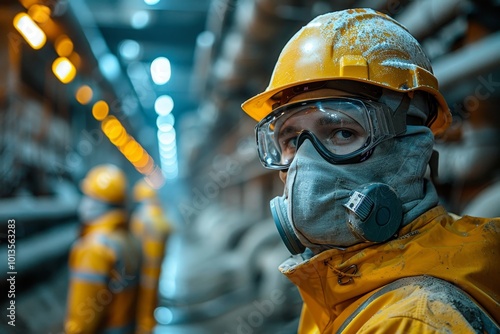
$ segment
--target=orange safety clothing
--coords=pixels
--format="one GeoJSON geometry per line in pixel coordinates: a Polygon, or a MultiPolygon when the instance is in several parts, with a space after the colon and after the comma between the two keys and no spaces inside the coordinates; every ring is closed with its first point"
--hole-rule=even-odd
{"type": "Polygon", "coordinates": [[[68,297],[67,315],[65,323],[65,333],[69,334],[98,333],[134,333],[134,318],[138,288],[138,283],[140,264],[140,249],[138,244],[127,229],[127,216],[123,210],[116,209],[106,213],[95,220],[84,224],[81,237],[73,245],[69,256],[70,278],[68,297]]]}
{"type": "Polygon", "coordinates": [[[382,287],[401,278],[426,275],[450,282],[472,297],[498,324],[500,320],[500,286],[497,281],[500,277],[500,266],[496,265],[500,254],[500,218],[459,217],[447,213],[443,207],[439,206],[428,211],[401,230],[398,238],[381,244],[368,243],[358,244],[344,250],[338,249],[327,250],[307,260],[294,255],[280,266],[280,270],[298,287],[304,302],[298,333],[336,333],[345,321],[343,333],[475,333],[472,322],[459,313],[449,297],[453,291],[429,289],[419,283],[403,285],[380,295],[366,305],[359,306],[382,287]],[[350,319],[353,312],[359,312],[350,319]]]}
{"type": "Polygon", "coordinates": [[[137,310],[137,334],[151,333],[157,323],[154,317],[154,312],[158,304],[158,285],[163,259],[164,259],[167,240],[172,228],[159,203],[155,200],[146,200],[140,204],[132,216],[131,221],[131,230],[133,235],[140,241],[142,249],[142,263],[139,286],[139,296],[137,310]]]}

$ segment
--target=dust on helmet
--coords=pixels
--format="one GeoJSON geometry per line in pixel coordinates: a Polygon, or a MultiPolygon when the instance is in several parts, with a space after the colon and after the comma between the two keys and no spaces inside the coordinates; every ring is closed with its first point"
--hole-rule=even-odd
{"type": "Polygon", "coordinates": [[[413,92],[419,91],[426,92],[437,101],[437,109],[428,118],[426,123],[435,135],[443,134],[451,122],[451,116],[447,103],[438,89],[438,82],[432,71],[430,62],[416,39],[398,22],[386,15],[371,9],[351,9],[322,15],[313,20],[294,35],[284,47],[277,61],[268,86],[265,91],[248,100],[242,104],[243,110],[256,121],[260,121],[276,108],[288,102],[283,99],[283,93],[295,89],[298,94],[307,90],[310,84],[342,80],[363,83],[407,94],[411,97],[413,92]]]}

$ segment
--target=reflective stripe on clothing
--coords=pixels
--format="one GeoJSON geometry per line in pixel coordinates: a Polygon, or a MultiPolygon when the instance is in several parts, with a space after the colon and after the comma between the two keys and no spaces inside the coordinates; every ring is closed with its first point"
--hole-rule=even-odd
{"type": "Polygon", "coordinates": [[[98,283],[107,284],[109,281],[109,276],[104,274],[80,271],[71,271],[70,273],[71,279],[75,279],[83,281],[98,283]]]}

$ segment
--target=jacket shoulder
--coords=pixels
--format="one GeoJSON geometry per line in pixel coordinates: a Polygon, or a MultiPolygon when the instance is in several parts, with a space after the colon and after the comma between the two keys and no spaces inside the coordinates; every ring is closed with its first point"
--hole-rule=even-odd
{"type": "Polygon", "coordinates": [[[440,333],[444,332],[457,333],[482,333],[487,328],[495,326],[490,317],[466,294],[450,283],[430,276],[418,276],[401,279],[390,284],[379,290],[360,306],[356,312],[352,314],[347,326],[341,327],[342,333],[354,332],[359,333],[440,333]]]}
{"type": "Polygon", "coordinates": [[[462,232],[469,232],[478,231],[482,233],[494,234],[498,235],[500,231],[500,217],[490,218],[479,217],[464,215],[466,216],[459,216],[455,214],[449,214],[452,219],[452,226],[456,229],[462,232]]]}

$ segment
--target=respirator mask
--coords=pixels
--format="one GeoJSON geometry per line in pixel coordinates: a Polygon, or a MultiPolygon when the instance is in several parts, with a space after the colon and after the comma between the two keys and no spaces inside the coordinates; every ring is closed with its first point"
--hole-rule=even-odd
{"type": "MultiPolygon", "coordinates": [[[[372,173],[367,173],[366,168],[370,169],[365,160],[371,157],[376,146],[404,133],[406,129],[406,113],[399,108],[408,108],[407,100],[394,111],[382,103],[358,98],[339,97],[316,99],[286,105],[277,109],[256,125],[256,135],[259,158],[266,168],[277,170],[288,170],[284,195],[273,199],[270,204],[271,212],[278,230],[285,244],[292,254],[302,253],[306,247],[316,252],[331,248],[343,248],[363,241],[382,242],[393,237],[401,226],[403,214],[402,203],[394,188],[372,173]]],[[[379,161],[370,168],[377,169],[376,165],[382,163],[390,165],[391,161],[379,161]]]]}

